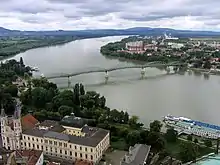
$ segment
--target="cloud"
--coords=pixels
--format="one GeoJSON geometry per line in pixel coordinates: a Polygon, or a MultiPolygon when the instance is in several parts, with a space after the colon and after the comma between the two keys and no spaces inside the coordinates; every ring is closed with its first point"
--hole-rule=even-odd
{"type": "Polygon", "coordinates": [[[181,29],[212,30],[220,31],[220,11],[218,7],[220,6],[220,1],[216,0],[140,0],[36,0],[24,0],[20,1],[16,0],[0,0],[0,26],[11,29],[32,30],[53,30],[62,29],[66,30],[85,29],[122,28],[126,28],[138,26],[161,27],[181,29]]]}

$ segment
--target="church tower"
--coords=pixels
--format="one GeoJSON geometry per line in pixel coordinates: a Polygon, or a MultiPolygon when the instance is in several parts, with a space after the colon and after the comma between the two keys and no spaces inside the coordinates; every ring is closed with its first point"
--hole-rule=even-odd
{"type": "Polygon", "coordinates": [[[14,115],[10,117],[6,115],[4,109],[2,105],[1,114],[1,118],[0,116],[1,124],[1,135],[3,147],[9,150],[16,150],[21,148],[21,136],[22,132],[21,121],[20,113],[21,115],[21,108],[20,104],[17,103],[16,107],[15,105],[15,110],[14,115]]]}

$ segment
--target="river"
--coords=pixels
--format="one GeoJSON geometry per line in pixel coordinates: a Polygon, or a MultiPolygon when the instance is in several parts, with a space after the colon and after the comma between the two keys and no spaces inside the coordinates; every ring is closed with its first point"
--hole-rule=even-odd
{"type": "MultiPolygon", "coordinates": [[[[113,109],[124,110],[128,111],[131,115],[136,115],[140,117],[140,121],[147,125],[152,121],[156,119],[160,120],[162,116],[169,114],[180,116],[184,116],[190,118],[215,124],[220,124],[219,116],[220,116],[219,102],[220,90],[220,77],[212,75],[207,79],[201,76],[186,73],[183,75],[176,74],[167,76],[165,72],[155,68],[147,68],[146,79],[142,80],[140,78],[140,69],[130,69],[114,71],[109,73],[109,81],[106,85],[104,82],[104,73],[95,73],[82,75],[71,78],[72,84],[79,82],[82,82],[85,86],[87,90],[94,90],[105,96],[107,100],[107,106],[113,109]]],[[[59,73],[69,73],[87,70],[97,68],[108,68],[121,66],[134,65],[134,63],[107,58],[101,55],[99,51],[101,46],[109,42],[113,42],[122,39],[122,37],[106,37],[104,38],[98,38],[79,40],[63,45],[33,49],[17,55],[13,58],[18,59],[22,56],[26,65],[35,66],[39,67],[41,73],[47,76],[53,75],[59,73]]],[[[67,79],[54,79],[53,81],[61,88],[67,86],[67,79]]]]}

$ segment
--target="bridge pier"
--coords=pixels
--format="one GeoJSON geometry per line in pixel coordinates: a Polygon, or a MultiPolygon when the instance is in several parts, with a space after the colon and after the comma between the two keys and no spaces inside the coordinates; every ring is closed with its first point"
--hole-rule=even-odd
{"type": "Polygon", "coordinates": [[[145,76],[146,69],[143,67],[142,66],[141,73],[141,78],[143,79],[145,76]]]}
{"type": "Polygon", "coordinates": [[[71,80],[69,75],[68,77],[68,88],[70,88],[71,84],[71,80]]]}
{"type": "Polygon", "coordinates": [[[107,84],[109,77],[108,71],[105,71],[105,83],[107,84]]]}

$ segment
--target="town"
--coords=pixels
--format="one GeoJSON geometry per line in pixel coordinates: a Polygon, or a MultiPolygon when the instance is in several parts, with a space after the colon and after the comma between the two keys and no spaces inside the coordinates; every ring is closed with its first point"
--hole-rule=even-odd
{"type": "Polygon", "coordinates": [[[215,74],[220,72],[220,42],[214,38],[183,38],[171,37],[171,35],[167,35],[166,33],[162,36],[155,37],[143,36],[134,36],[123,39],[119,42],[111,43],[104,45],[101,49],[101,53],[106,56],[120,57],[133,60],[144,61],[148,62],[157,61],[162,61],[166,62],[171,61],[179,61],[188,63],[188,67],[196,70],[205,71],[209,73],[215,73],[215,74]]]}

